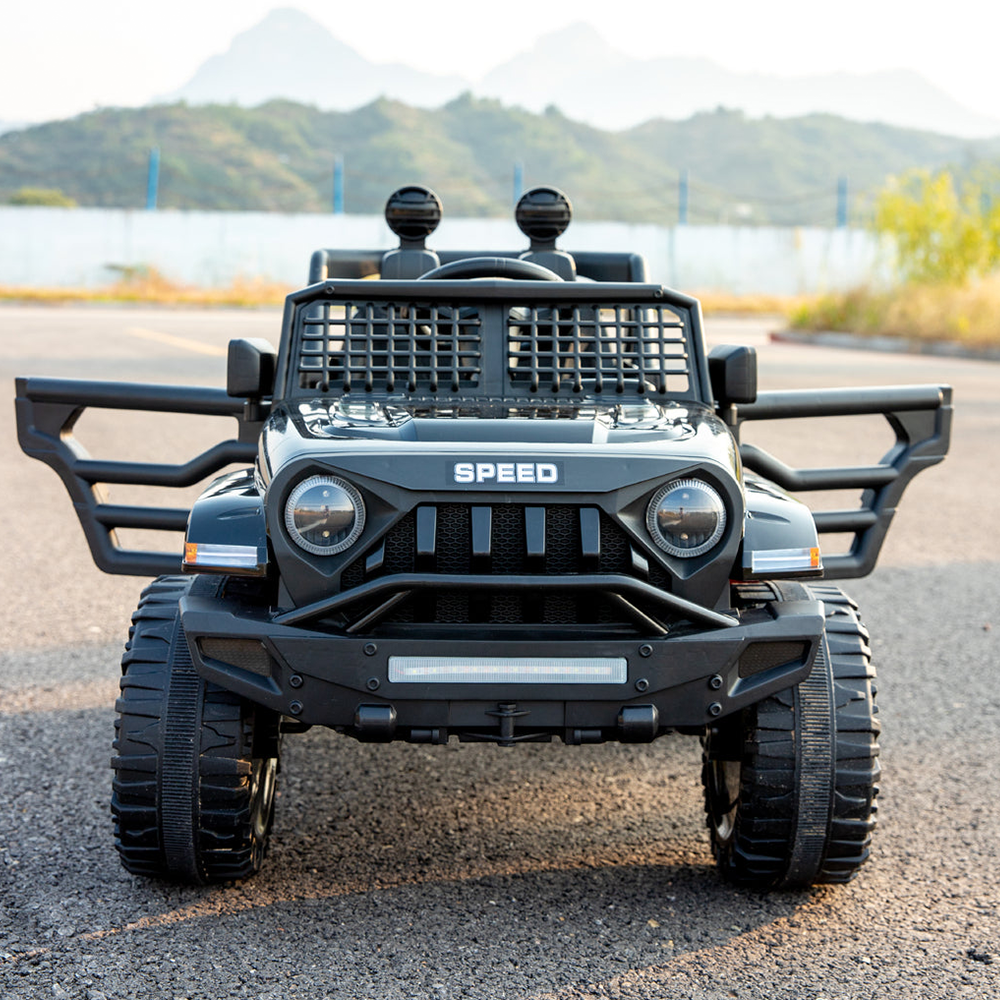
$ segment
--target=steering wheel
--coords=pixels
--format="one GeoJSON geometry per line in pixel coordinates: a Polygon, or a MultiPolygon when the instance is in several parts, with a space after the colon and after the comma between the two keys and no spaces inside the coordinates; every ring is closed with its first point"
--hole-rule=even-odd
{"type": "Polygon", "coordinates": [[[550,281],[563,281],[560,276],[548,268],[532,262],[515,258],[497,257],[478,257],[457,260],[433,269],[421,275],[419,280],[461,279],[490,277],[550,281]]]}

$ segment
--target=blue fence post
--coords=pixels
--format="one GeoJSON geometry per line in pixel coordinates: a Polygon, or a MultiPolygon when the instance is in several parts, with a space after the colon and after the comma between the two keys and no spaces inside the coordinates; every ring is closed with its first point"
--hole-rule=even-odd
{"type": "Polygon", "coordinates": [[[689,176],[688,169],[683,169],[680,174],[678,192],[678,225],[686,225],[688,221],[689,176]]]}
{"type": "Polygon", "coordinates": [[[149,155],[147,183],[146,206],[146,210],[155,210],[157,207],[158,195],[158,187],[160,156],[160,152],[158,147],[151,147],[149,155]]]}
{"type": "Polygon", "coordinates": [[[837,199],[836,224],[838,228],[843,228],[847,226],[848,222],[848,181],[846,176],[842,175],[838,178],[837,189],[837,199]]]}
{"type": "Polygon", "coordinates": [[[516,162],[514,166],[513,185],[513,200],[515,207],[521,198],[523,193],[523,162],[516,162]]]}
{"type": "Polygon", "coordinates": [[[333,195],[333,213],[336,215],[344,215],[344,161],[342,156],[336,156],[334,166],[333,195]]]}

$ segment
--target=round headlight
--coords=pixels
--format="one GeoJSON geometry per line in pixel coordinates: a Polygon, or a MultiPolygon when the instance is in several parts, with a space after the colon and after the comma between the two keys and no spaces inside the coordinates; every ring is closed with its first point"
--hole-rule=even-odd
{"type": "Polygon", "coordinates": [[[289,495],[285,511],[285,525],[293,541],[304,550],[315,555],[333,555],[348,549],[361,535],[365,521],[365,509],[360,493],[350,484],[338,478],[327,476],[314,476],[298,484],[289,495]]]}
{"type": "Polygon", "coordinates": [[[721,539],[726,523],[726,508],[718,492],[705,482],[695,479],[683,479],[671,483],[659,489],[648,504],[646,520],[648,530],[655,544],[661,549],[674,556],[693,557],[701,555],[710,550],[721,539]]]}

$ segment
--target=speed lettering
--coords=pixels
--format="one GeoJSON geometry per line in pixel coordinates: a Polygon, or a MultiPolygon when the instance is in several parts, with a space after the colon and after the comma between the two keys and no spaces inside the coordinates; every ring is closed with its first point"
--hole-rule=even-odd
{"type": "Polygon", "coordinates": [[[466,484],[553,484],[558,482],[559,470],[557,464],[540,462],[461,462],[453,464],[453,479],[455,483],[466,484]]]}

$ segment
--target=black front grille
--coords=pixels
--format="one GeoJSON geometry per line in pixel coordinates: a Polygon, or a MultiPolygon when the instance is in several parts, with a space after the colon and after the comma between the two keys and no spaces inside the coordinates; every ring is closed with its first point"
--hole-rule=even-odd
{"type": "MultiPolygon", "coordinates": [[[[645,579],[664,590],[670,590],[669,575],[657,564],[634,558],[632,543],[622,527],[597,508],[557,505],[538,507],[505,503],[488,507],[454,503],[420,507],[404,515],[383,538],[384,549],[375,560],[376,571],[365,574],[372,549],[349,565],[342,574],[341,585],[345,590],[386,575],[418,572],[456,575],[525,576],[565,576],[575,574],[621,574],[645,579]],[[528,524],[533,519],[536,526],[533,545],[538,546],[537,524],[544,523],[544,553],[530,551],[528,524]],[[426,538],[434,537],[433,550],[418,554],[418,534],[426,548],[426,538]],[[418,518],[423,519],[424,536],[418,528],[418,518]]],[[[517,594],[498,590],[442,589],[415,594],[383,619],[390,623],[414,622],[565,625],[570,624],[626,624],[630,620],[612,600],[600,593],[578,595],[544,592],[517,594]]]]}

